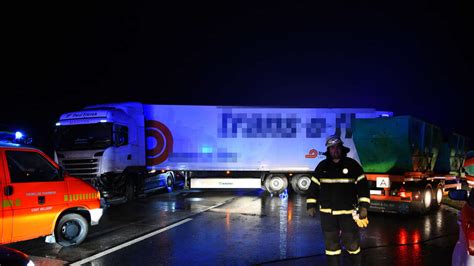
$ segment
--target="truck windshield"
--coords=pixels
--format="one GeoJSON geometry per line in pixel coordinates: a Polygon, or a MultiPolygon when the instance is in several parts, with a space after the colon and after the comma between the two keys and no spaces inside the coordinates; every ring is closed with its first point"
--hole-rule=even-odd
{"type": "Polygon", "coordinates": [[[79,150],[102,149],[109,147],[113,144],[112,137],[112,123],[99,123],[95,124],[76,125],[66,126],[61,126],[56,128],[55,141],[55,146],[56,150],[79,150]]]}

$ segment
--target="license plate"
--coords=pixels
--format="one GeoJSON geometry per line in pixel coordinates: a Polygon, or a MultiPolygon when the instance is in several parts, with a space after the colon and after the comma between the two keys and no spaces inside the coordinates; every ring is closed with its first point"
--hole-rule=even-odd
{"type": "Polygon", "coordinates": [[[382,195],[382,191],[380,190],[370,190],[370,194],[373,195],[382,195]]]}
{"type": "Polygon", "coordinates": [[[390,188],[390,179],[387,177],[377,177],[376,180],[376,187],[379,188],[390,188]]]}

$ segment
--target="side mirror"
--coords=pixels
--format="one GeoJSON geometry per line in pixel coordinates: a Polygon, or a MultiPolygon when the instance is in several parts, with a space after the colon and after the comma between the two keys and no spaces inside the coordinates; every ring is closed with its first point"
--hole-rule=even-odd
{"type": "Polygon", "coordinates": [[[128,139],[127,141],[128,136],[127,133],[123,132],[121,132],[117,134],[116,145],[117,146],[122,146],[128,144],[128,139]]]}
{"type": "Polygon", "coordinates": [[[454,200],[465,201],[468,199],[468,194],[466,190],[451,190],[448,195],[450,199],[454,200]]]}

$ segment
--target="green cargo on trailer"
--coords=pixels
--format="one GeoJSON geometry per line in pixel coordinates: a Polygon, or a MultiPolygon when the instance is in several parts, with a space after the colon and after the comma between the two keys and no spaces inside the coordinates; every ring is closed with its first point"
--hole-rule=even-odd
{"type": "Polygon", "coordinates": [[[423,213],[440,206],[447,182],[454,188],[459,187],[459,175],[454,173],[460,173],[461,164],[455,164],[457,155],[464,156],[464,146],[458,144],[463,141],[455,138],[444,147],[441,129],[431,124],[410,116],[367,119],[354,119],[353,124],[353,137],[358,156],[371,186],[371,210],[386,212],[409,212],[413,211],[423,213]],[[435,172],[435,166],[445,169],[440,173],[435,172]],[[448,151],[455,150],[452,157],[448,151]]]}

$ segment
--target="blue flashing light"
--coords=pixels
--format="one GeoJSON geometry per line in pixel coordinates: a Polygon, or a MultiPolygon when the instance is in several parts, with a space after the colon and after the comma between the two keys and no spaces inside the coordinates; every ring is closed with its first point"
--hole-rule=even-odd
{"type": "Polygon", "coordinates": [[[22,132],[18,131],[15,133],[15,139],[18,140],[22,139],[24,135],[23,134],[22,132]]]}
{"type": "Polygon", "coordinates": [[[59,126],[61,126],[61,124],[62,123],[58,122],[54,125],[59,126]]]}
{"type": "Polygon", "coordinates": [[[385,114],[381,114],[381,117],[390,117],[390,114],[384,113],[385,114]]]}
{"type": "Polygon", "coordinates": [[[103,120],[98,121],[101,123],[107,123],[107,120],[103,119],[103,120]]]}

